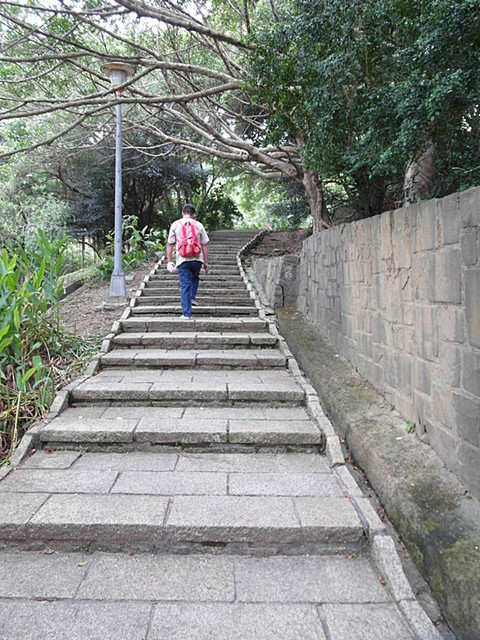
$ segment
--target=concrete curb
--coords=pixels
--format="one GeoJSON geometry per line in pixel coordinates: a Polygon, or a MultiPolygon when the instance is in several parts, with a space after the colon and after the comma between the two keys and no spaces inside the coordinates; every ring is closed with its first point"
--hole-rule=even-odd
{"type": "MultiPolygon", "coordinates": [[[[270,332],[278,336],[281,350],[288,357],[288,367],[299,385],[303,388],[306,394],[306,405],[319,428],[325,435],[325,452],[328,459],[356,510],[362,522],[369,544],[372,560],[391,596],[404,615],[416,637],[420,640],[442,640],[442,637],[417,601],[404,572],[393,541],[379,517],[372,507],[368,499],[364,498],[361,490],[346,466],[339,438],[332,424],[323,411],[317,391],[306,379],[293,355],[287,342],[279,333],[273,317],[263,309],[264,317],[270,325],[270,332]]],[[[260,301],[266,300],[266,296],[256,278],[250,281],[260,301]]],[[[253,271],[249,268],[248,275],[253,271]]]]}

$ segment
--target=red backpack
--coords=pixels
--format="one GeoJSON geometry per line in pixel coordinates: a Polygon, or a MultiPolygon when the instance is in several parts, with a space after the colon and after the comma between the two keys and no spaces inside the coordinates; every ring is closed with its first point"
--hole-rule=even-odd
{"type": "Polygon", "coordinates": [[[197,230],[196,225],[192,222],[186,222],[181,224],[181,233],[179,238],[177,238],[177,250],[180,256],[184,258],[193,258],[198,257],[201,253],[201,245],[197,235],[197,230]]]}

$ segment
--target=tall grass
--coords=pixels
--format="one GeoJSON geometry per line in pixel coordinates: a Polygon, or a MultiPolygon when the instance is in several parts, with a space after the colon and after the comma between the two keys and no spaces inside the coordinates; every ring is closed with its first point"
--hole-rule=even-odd
{"type": "Polygon", "coordinates": [[[50,241],[43,231],[39,230],[35,236],[36,246],[27,253],[20,248],[5,248],[0,255],[0,464],[8,459],[24,432],[44,415],[52,401],[57,389],[68,382],[77,363],[77,357],[85,347],[79,343],[72,345],[71,339],[66,341],[55,310],[64,290],[59,279],[66,265],[67,237],[50,241]]]}

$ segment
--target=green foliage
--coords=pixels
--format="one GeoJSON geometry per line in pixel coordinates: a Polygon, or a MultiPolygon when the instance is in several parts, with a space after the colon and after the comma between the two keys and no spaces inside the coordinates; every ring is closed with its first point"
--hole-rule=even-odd
{"type": "Polygon", "coordinates": [[[278,184],[277,195],[277,201],[271,204],[267,207],[268,219],[274,229],[293,229],[307,225],[311,225],[311,212],[305,190],[297,182],[282,182],[278,184]]]}
{"type": "Polygon", "coordinates": [[[478,104],[480,77],[478,54],[480,39],[479,0],[300,0],[287,19],[273,25],[257,26],[251,58],[252,87],[259,87],[258,97],[274,108],[266,130],[268,140],[277,144],[303,138],[306,164],[321,175],[324,181],[334,181],[343,186],[349,205],[370,216],[402,201],[405,168],[412,158],[418,158],[431,142],[436,146],[438,169],[431,195],[442,196],[454,190],[480,183],[480,112],[478,104]]]}
{"type": "Polygon", "coordinates": [[[230,196],[226,195],[224,187],[219,187],[210,191],[208,195],[203,201],[198,208],[196,217],[210,230],[221,229],[232,229],[236,225],[241,224],[242,216],[237,206],[230,196]]]}
{"type": "MultiPolygon", "coordinates": [[[[123,220],[123,234],[124,248],[122,256],[122,260],[123,266],[126,271],[140,265],[147,263],[156,257],[161,257],[166,241],[166,230],[150,229],[146,226],[141,229],[138,228],[138,218],[135,216],[126,216],[123,220]]],[[[107,256],[99,263],[98,269],[101,279],[107,279],[112,273],[114,266],[114,260],[112,256],[114,244],[114,235],[112,233],[107,236],[106,251],[111,254],[107,256]]]]}
{"type": "MultiPolygon", "coordinates": [[[[51,238],[62,234],[66,216],[67,205],[58,194],[58,181],[47,174],[43,167],[38,168],[42,163],[37,155],[30,156],[16,157],[0,165],[0,246],[11,245],[21,246],[27,250],[31,247],[35,247],[36,241],[35,235],[38,229],[43,230],[51,238]]],[[[6,128],[2,126],[2,133],[6,128]]]]}
{"type": "Polygon", "coordinates": [[[35,236],[36,244],[28,253],[21,248],[13,249],[5,248],[0,255],[0,458],[6,459],[24,431],[44,414],[52,400],[60,378],[66,377],[59,367],[62,361],[63,346],[62,333],[54,310],[63,290],[58,278],[65,267],[65,252],[68,239],[50,241],[40,229],[35,236]]]}

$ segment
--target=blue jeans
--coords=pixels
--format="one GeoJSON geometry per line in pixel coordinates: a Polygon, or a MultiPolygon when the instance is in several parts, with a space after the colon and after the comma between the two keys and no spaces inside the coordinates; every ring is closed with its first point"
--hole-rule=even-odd
{"type": "Polygon", "coordinates": [[[202,266],[202,262],[197,260],[183,262],[178,266],[178,270],[180,285],[180,291],[182,312],[184,316],[191,317],[192,313],[192,306],[191,301],[195,300],[199,282],[199,274],[202,266]]]}

